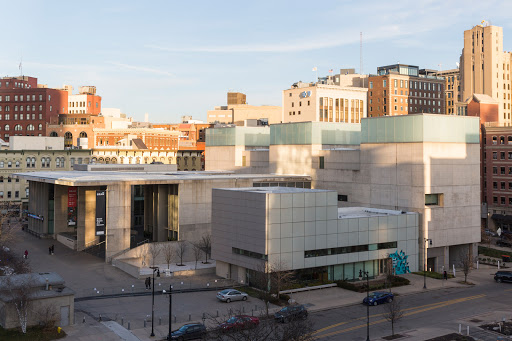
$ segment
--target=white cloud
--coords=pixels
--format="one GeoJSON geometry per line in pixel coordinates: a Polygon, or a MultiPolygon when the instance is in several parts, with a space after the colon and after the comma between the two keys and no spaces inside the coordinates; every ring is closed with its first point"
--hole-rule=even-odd
{"type": "Polygon", "coordinates": [[[173,73],[163,70],[141,66],[132,65],[116,62],[108,62],[109,64],[121,67],[122,68],[138,71],[143,72],[155,74],[172,77],[176,77],[173,73]]]}

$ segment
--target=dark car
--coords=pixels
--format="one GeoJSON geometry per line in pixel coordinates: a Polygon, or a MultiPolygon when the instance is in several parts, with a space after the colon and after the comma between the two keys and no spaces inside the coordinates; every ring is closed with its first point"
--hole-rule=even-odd
{"type": "Polygon", "coordinates": [[[288,322],[294,319],[306,319],[308,315],[308,312],[304,305],[291,305],[293,306],[288,306],[283,308],[279,311],[274,314],[274,317],[276,321],[281,322],[288,322]]]}
{"type": "Polygon", "coordinates": [[[176,330],[171,333],[171,339],[174,340],[179,340],[179,341],[199,339],[203,337],[206,333],[206,329],[204,325],[200,324],[187,324],[176,330]]]}
{"type": "Polygon", "coordinates": [[[394,296],[392,293],[388,292],[374,292],[370,294],[368,298],[366,296],[363,300],[363,304],[376,305],[384,303],[389,303],[393,301],[394,296]]]}
{"type": "Polygon", "coordinates": [[[497,233],[489,229],[485,229],[484,231],[486,235],[494,237],[498,236],[497,235],[497,233]]]}
{"type": "Polygon", "coordinates": [[[259,324],[259,319],[256,317],[244,315],[238,315],[232,317],[225,322],[219,325],[222,331],[229,331],[235,329],[248,329],[257,327],[259,324]]]}
{"type": "Polygon", "coordinates": [[[504,282],[512,282],[512,272],[508,271],[499,271],[495,273],[494,280],[499,283],[504,282]]]}
{"type": "Polygon", "coordinates": [[[512,245],[510,242],[502,240],[498,240],[496,243],[497,246],[506,247],[511,247],[512,245]]]}

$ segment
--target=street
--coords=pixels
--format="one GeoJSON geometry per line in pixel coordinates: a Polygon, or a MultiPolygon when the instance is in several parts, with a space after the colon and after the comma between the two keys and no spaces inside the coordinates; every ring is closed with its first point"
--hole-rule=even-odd
{"type": "MultiPolygon", "coordinates": [[[[457,331],[459,321],[469,317],[493,311],[510,311],[510,305],[512,301],[512,285],[498,284],[489,277],[489,282],[485,284],[466,288],[459,288],[443,289],[408,295],[403,297],[397,297],[401,302],[403,317],[395,326],[395,333],[398,333],[421,328],[433,328],[457,331]]],[[[359,304],[310,314],[316,330],[314,334],[318,340],[366,340],[366,306],[359,304]]],[[[383,317],[384,305],[370,306],[370,339],[391,335],[391,324],[383,317]]],[[[512,318],[509,313],[507,318],[512,318]]]]}

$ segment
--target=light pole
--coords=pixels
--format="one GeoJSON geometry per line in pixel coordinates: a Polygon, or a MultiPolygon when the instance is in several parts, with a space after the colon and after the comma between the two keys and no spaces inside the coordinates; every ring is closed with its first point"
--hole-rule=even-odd
{"type": "MultiPolygon", "coordinates": [[[[174,286],[170,285],[169,290],[169,322],[168,335],[167,340],[171,340],[172,326],[171,328],[172,322],[172,291],[173,287],[174,286]]],[[[165,290],[164,291],[165,293],[165,290]]]]}
{"type": "Polygon", "coordinates": [[[160,277],[160,272],[158,267],[150,267],[153,271],[153,277],[152,296],[152,328],[150,336],[155,336],[154,331],[154,297],[155,279],[155,273],[157,273],[157,277],[160,277]]]}
{"type": "Polygon", "coordinates": [[[365,277],[366,275],[367,283],[367,307],[367,337],[366,341],[370,341],[369,332],[369,308],[370,304],[369,299],[369,272],[367,271],[360,270],[359,273],[359,280],[362,280],[364,275],[365,277]]]}
{"type": "Polygon", "coordinates": [[[424,285],[423,289],[427,289],[426,284],[426,278],[427,260],[427,242],[430,242],[430,245],[432,245],[432,239],[426,238],[424,238],[425,245],[425,251],[424,268],[424,285]]]}

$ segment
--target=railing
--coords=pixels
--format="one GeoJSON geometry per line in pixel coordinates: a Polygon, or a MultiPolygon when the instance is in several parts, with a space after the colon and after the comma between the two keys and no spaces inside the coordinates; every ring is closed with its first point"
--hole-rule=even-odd
{"type": "Polygon", "coordinates": [[[96,241],[98,240],[95,240],[91,241],[85,244],[84,246],[84,250],[88,248],[101,243],[101,242],[96,241]]]}
{"type": "Polygon", "coordinates": [[[129,247],[125,249],[120,251],[112,256],[106,261],[111,262],[112,262],[112,260],[121,255],[127,252],[132,249],[129,247]]]}
{"type": "Polygon", "coordinates": [[[146,243],[149,243],[149,239],[146,239],[142,241],[137,243],[137,247],[146,243]]]}

